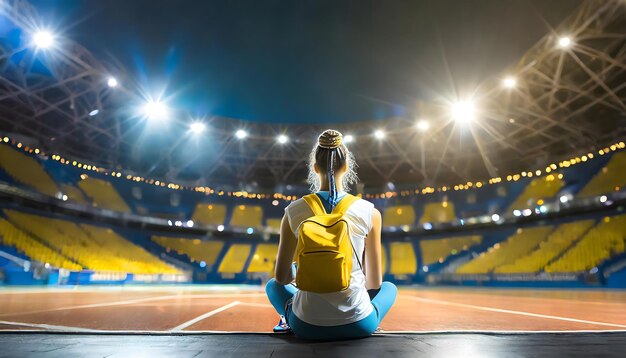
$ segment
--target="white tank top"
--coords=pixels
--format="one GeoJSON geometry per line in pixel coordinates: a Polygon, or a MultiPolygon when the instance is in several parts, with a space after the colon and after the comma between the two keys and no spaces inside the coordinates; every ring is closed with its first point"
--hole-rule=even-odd
{"type": "MultiPolygon", "coordinates": [[[[365,276],[354,256],[349,289],[339,292],[322,294],[304,291],[299,291],[294,295],[292,307],[293,313],[301,320],[312,325],[323,326],[337,326],[356,322],[368,316],[374,310],[365,286],[365,276]]],[[[349,230],[355,253],[363,265],[363,255],[365,243],[365,239],[371,228],[371,221],[374,205],[366,200],[359,199],[350,206],[344,217],[349,224],[349,230]]],[[[298,226],[305,220],[313,216],[313,212],[303,199],[298,199],[284,209],[292,231],[298,237],[298,226]]]]}

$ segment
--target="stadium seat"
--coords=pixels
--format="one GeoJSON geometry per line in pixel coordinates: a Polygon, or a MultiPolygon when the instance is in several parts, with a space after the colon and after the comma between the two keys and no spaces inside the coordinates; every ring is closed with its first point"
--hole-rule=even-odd
{"type": "Polygon", "coordinates": [[[250,273],[269,273],[273,276],[274,267],[278,248],[278,244],[258,244],[254,253],[251,261],[247,271],[250,273]]]}
{"type": "Polygon", "coordinates": [[[195,209],[193,214],[192,219],[195,223],[202,225],[224,225],[226,217],[226,206],[221,204],[216,204],[198,203],[195,209]]]}
{"type": "Polygon", "coordinates": [[[230,225],[236,227],[247,227],[258,228],[262,227],[262,223],[263,211],[260,206],[250,205],[239,205],[234,207],[232,215],[230,222],[230,225]]]}
{"type": "Polygon", "coordinates": [[[6,145],[0,145],[0,166],[17,182],[33,188],[42,193],[51,196],[57,196],[59,189],[54,181],[45,171],[36,159],[17,151],[6,145]]]}
{"type": "Polygon", "coordinates": [[[207,267],[210,268],[215,264],[218,256],[225,244],[221,241],[210,241],[198,239],[180,238],[157,236],[152,236],[152,241],[163,247],[168,251],[173,250],[179,254],[186,255],[190,258],[191,262],[200,262],[204,261],[207,267]]]}
{"type": "Polygon", "coordinates": [[[623,188],[626,184],[626,171],[623,169],[626,168],[626,152],[617,152],[612,157],[604,168],[592,178],[590,182],[583,188],[579,194],[582,197],[597,196],[616,190],[616,188],[623,188]]]}
{"type": "Polygon", "coordinates": [[[267,219],[266,220],[266,227],[267,227],[274,230],[278,230],[280,229],[281,219],[279,218],[269,218],[267,219]]]}
{"type": "Polygon", "coordinates": [[[423,264],[428,265],[438,262],[443,262],[449,255],[453,255],[461,251],[466,250],[470,247],[482,242],[482,237],[478,236],[469,236],[465,237],[456,237],[428,240],[420,240],[420,246],[422,254],[422,260],[423,264]]]}
{"type": "Polygon", "coordinates": [[[557,227],[554,232],[550,234],[546,240],[540,243],[538,248],[527,255],[519,258],[513,262],[496,268],[495,272],[500,273],[529,273],[541,271],[547,264],[565,251],[578,239],[593,226],[594,220],[584,220],[563,224],[557,227]]]}
{"type": "Polygon", "coordinates": [[[534,178],[525,188],[524,190],[509,207],[509,212],[510,212],[516,209],[522,209],[531,208],[537,205],[537,201],[553,197],[560,191],[564,184],[563,180],[554,175],[550,174],[545,177],[534,178]]]}
{"type": "Polygon", "coordinates": [[[88,202],[83,193],[80,189],[68,184],[61,184],[61,192],[67,196],[69,200],[80,204],[87,204],[88,202]]]}
{"type": "Polygon", "coordinates": [[[603,220],[585,234],[581,240],[568,250],[558,259],[545,268],[545,272],[580,272],[590,270],[608,258],[621,253],[625,252],[626,230],[626,213],[618,216],[604,218],[603,220]]]}
{"type": "Polygon", "coordinates": [[[411,275],[416,273],[417,269],[417,262],[415,253],[412,244],[408,242],[392,242],[390,245],[390,268],[389,273],[395,275],[411,275]]]}
{"type": "Polygon", "coordinates": [[[48,246],[85,268],[94,270],[142,274],[179,274],[179,270],[165,263],[142,248],[121,237],[111,229],[56,219],[9,210],[5,210],[6,215],[15,225],[40,240],[48,246]]]}
{"type": "Polygon", "coordinates": [[[245,265],[250,254],[251,248],[251,244],[234,244],[231,245],[219,266],[218,271],[220,273],[230,274],[234,274],[243,272],[245,265]]]}
{"type": "Polygon", "coordinates": [[[456,272],[462,274],[483,274],[491,272],[498,267],[514,261],[534,250],[540,242],[544,241],[553,228],[550,226],[540,226],[525,229],[519,228],[515,234],[511,236],[504,242],[496,244],[478,256],[457,268],[456,272]]]}
{"type": "Polygon", "coordinates": [[[130,208],[122,198],[112,184],[107,181],[94,178],[88,177],[78,183],[79,187],[83,190],[86,195],[92,199],[94,205],[101,208],[122,212],[130,212],[130,208]]]}
{"type": "Polygon", "coordinates": [[[411,225],[415,224],[415,211],[413,207],[409,205],[402,205],[400,206],[394,206],[388,207],[384,210],[383,215],[383,227],[397,227],[407,225],[411,225]]]}
{"type": "Polygon", "coordinates": [[[0,242],[4,245],[16,248],[20,252],[28,256],[31,260],[43,263],[48,263],[54,267],[77,271],[81,271],[82,267],[63,255],[47,246],[13,225],[5,219],[0,218],[0,242]]]}
{"type": "Polygon", "coordinates": [[[439,203],[428,203],[425,205],[423,214],[420,220],[420,224],[429,223],[435,223],[448,222],[456,219],[456,216],[453,202],[444,201],[439,203]]]}

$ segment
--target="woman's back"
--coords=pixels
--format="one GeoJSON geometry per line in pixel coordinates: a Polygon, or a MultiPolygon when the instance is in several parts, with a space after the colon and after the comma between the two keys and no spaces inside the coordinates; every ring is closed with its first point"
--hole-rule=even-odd
{"type": "MultiPolygon", "coordinates": [[[[354,249],[354,253],[350,284],[349,288],[339,292],[322,294],[304,291],[299,291],[293,298],[293,311],[296,316],[305,322],[320,326],[334,326],[356,322],[372,313],[372,308],[365,284],[365,276],[362,269],[363,255],[365,244],[365,239],[371,228],[371,219],[374,208],[373,204],[360,198],[350,206],[344,217],[349,223],[350,238],[354,249]]],[[[313,212],[302,198],[292,203],[285,209],[285,213],[295,237],[298,237],[298,230],[301,222],[313,216],[313,212]]]]}

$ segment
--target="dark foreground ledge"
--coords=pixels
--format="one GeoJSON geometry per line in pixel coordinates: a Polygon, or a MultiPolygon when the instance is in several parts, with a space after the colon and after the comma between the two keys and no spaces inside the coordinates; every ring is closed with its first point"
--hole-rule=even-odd
{"type": "Polygon", "coordinates": [[[337,342],[311,342],[300,340],[292,336],[265,334],[213,334],[191,335],[124,335],[120,334],[94,335],[90,334],[6,333],[0,334],[0,357],[208,357],[357,357],[515,357],[623,357],[626,350],[626,332],[585,333],[482,334],[468,333],[430,334],[382,334],[366,339],[337,342]]]}

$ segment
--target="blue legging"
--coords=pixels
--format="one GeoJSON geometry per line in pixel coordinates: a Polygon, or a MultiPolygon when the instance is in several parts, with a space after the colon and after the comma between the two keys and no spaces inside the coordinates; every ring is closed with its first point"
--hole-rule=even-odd
{"type": "Polygon", "coordinates": [[[285,316],[290,327],[297,336],[305,339],[320,340],[337,340],[368,337],[375,331],[395,301],[397,294],[397,288],[393,283],[387,282],[383,282],[380,290],[375,297],[371,300],[374,309],[370,315],[356,322],[344,325],[336,326],[318,326],[307,323],[301,320],[292,312],[290,300],[298,290],[293,284],[285,285],[279,283],[274,279],[270,279],[266,286],[266,293],[271,303],[278,313],[285,316]]]}

